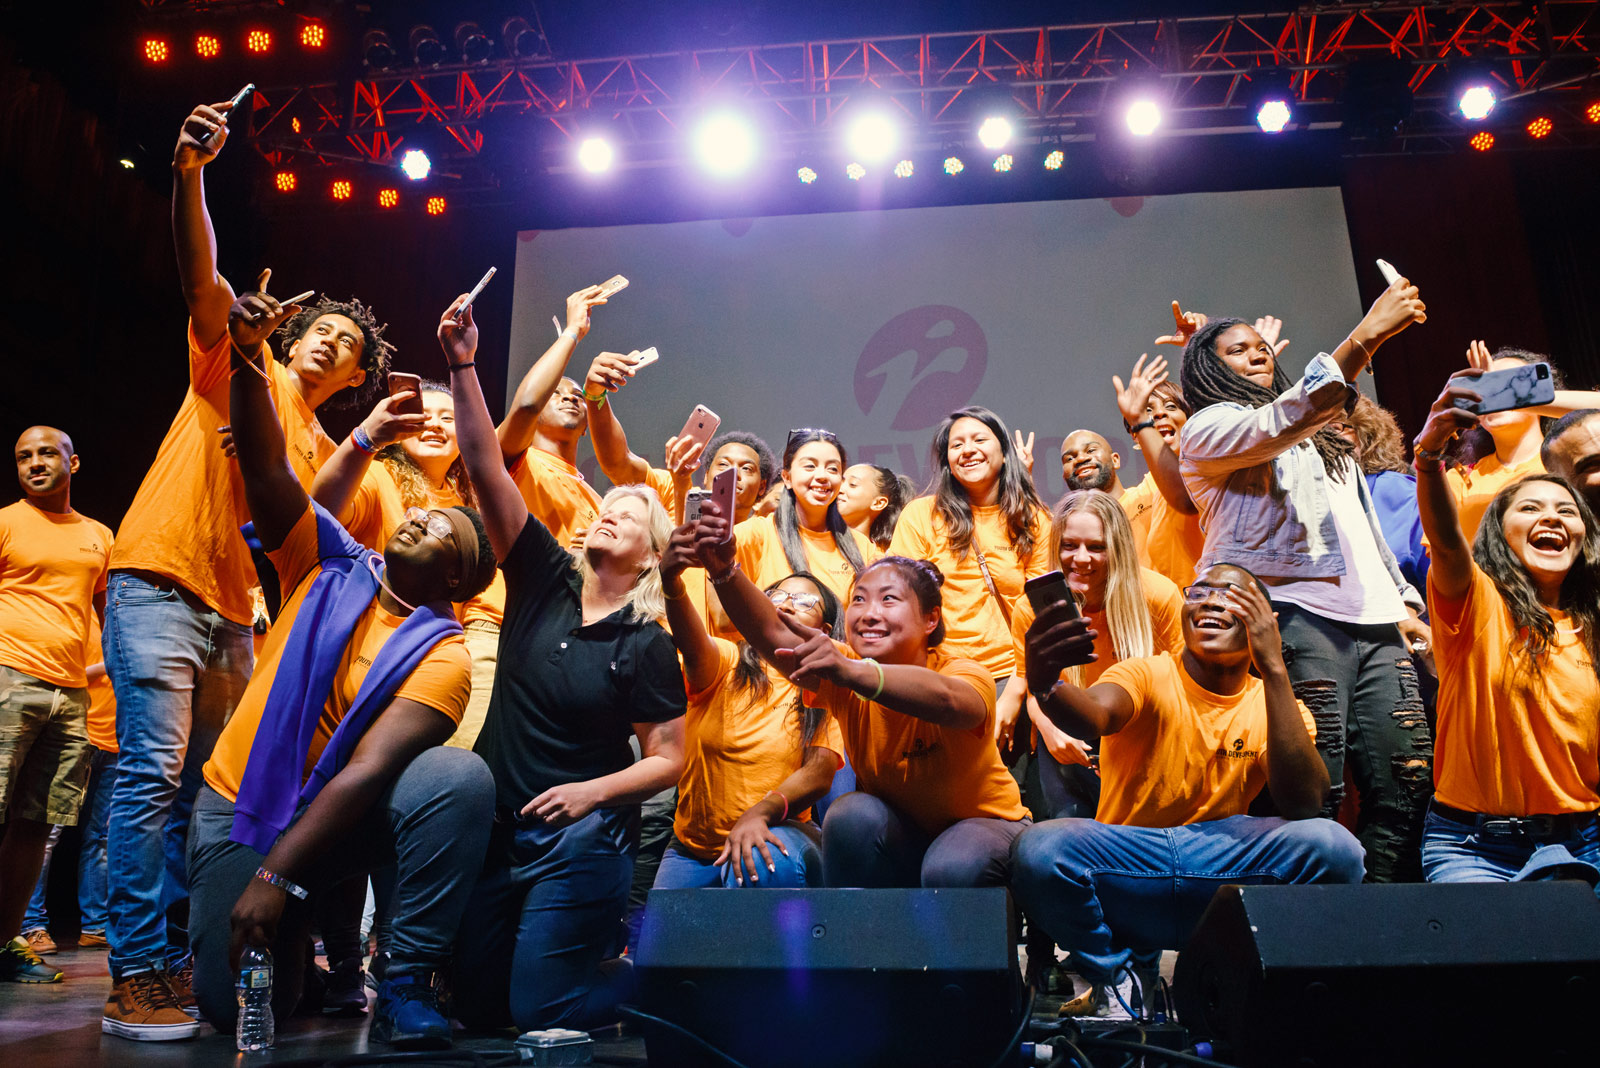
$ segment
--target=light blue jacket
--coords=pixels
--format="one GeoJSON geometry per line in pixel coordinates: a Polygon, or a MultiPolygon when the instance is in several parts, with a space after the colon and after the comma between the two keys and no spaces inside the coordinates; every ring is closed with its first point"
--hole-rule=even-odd
{"type": "MultiPolygon", "coordinates": [[[[1326,487],[1329,474],[1309,439],[1330,420],[1342,413],[1353,390],[1330,355],[1323,353],[1311,361],[1301,379],[1269,405],[1258,408],[1227,402],[1210,405],[1190,418],[1181,431],[1179,455],[1182,476],[1199,513],[1206,540],[1199,570],[1220,562],[1238,563],[1265,579],[1310,579],[1342,576],[1346,570],[1326,487]]],[[[1377,548],[1398,590],[1408,604],[1421,610],[1423,599],[1402,575],[1387,544],[1364,477],[1355,481],[1377,548]]]]}

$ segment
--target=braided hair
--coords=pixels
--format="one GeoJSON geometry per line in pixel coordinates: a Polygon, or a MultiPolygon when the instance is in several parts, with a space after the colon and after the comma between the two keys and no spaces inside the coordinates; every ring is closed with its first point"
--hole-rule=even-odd
{"type": "MultiPolygon", "coordinates": [[[[1292,384],[1281,364],[1275,360],[1271,387],[1258,385],[1240,375],[1227,365],[1217,351],[1217,341],[1224,332],[1235,326],[1248,324],[1240,318],[1221,318],[1210,321],[1190,338],[1182,357],[1181,380],[1184,397],[1198,410],[1219,403],[1230,402],[1253,408],[1268,406],[1289,389],[1292,384]]],[[[1342,482],[1347,471],[1357,470],[1354,447],[1326,426],[1315,432],[1310,442],[1320,457],[1330,477],[1342,482]]]]}

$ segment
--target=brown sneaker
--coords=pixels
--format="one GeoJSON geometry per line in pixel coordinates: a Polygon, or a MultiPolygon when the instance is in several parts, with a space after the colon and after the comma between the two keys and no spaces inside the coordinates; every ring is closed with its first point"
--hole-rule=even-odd
{"type": "Polygon", "coordinates": [[[183,1011],[164,971],[152,970],[126,976],[115,982],[107,1000],[102,1021],[103,1033],[139,1041],[169,1041],[191,1038],[197,1034],[200,1025],[183,1011]]]}
{"type": "Polygon", "coordinates": [[[39,928],[32,931],[26,932],[22,935],[30,947],[37,955],[55,954],[59,948],[45,928],[39,928]]]}
{"type": "Polygon", "coordinates": [[[169,984],[176,996],[179,1007],[191,1018],[198,1020],[200,1015],[193,993],[193,957],[192,953],[184,957],[181,965],[168,971],[169,984]]]}
{"type": "Polygon", "coordinates": [[[91,949],[108,948],[108,941],[103,931],[85,931],[80,933],[78,948],[83,949],[91,949]]]}

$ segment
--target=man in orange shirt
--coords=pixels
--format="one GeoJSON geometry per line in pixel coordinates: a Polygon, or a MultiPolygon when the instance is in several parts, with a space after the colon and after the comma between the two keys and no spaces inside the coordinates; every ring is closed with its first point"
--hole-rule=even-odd
{"type": "Polygon", "coordinates": [[[1236,565],[1216,564],[1184,591],[1184,651],[1118,662],[1086,691],[1059,679],[1063,668],[1093,658],[1083,624],[1064,602],[1042,612],[1026,636],[1028,687],[1052,721],[1075,737],[1101,738],[1102,789],[1097,818],[1048,820],[1022,833],[1014,850],[1013,888],[1022,907],[1061,945],[1071,950],[1078,968],[1094,986],[1091,1005],[1097,1012],[1131,960],[1183,944],[1217,888],[1225,883],[1360,882],[1364,873],[1362,847],[1348,831],[1330,820],[1315,818],[1329,790],[1328,774],[1313,744],[1313,720],[1293,694],[1271,605],[1254,574],[1236,565]],[[1248,807],[1265,786],[1284,818],[1247,816],[1248,807]]]}
{"type": "MultiPolygon", "coordinates": [[[[255,568],[239,528],[250,518],[235,466],[222,450],[220,432],[229,424],[227,315],[235,293],[217,269],[216,242],[205,204],[202,172],[226,143],[228,104],[198,107],[183,122],[173,159],[173,225],[179,273],[188,309],[188,391],[123,521],[111,561],[104,642],[108,672],[116,695],[121,759],[109,817],[108,858],[110,968],[115,981],[143,975],[122,1004],[150,1024],[158,1016],[168,1024],[141,1029],[140,1038],[184,1037],[186,1016],[175,1010],[189,1001],[184,967],[168,970],[168,916],[180,917],[186,897],[182,848],[199,773],[249,677],[253,660],[249,589],[256,584],[255,568]]],[[[358,303],[322,300],[283,324],[283,356],[265,366],[291,469],[304,486],[336,448],[317,422],[316,408],[333,399],[359,404],[383,383],[390,348],[368,310],[358,303]]]]}
{"type": "Polygon", "coordinates": [[[88,694],[86,672],[90,613],[103,614],[111,531],[71,509],[70,482],[80,463],[65,432],[38,425],[23,432],[14,449],[17,474],[26,498],[0,510],[0,980],[30,983],[58,982],[62,972],[47,965],[18,934],[34,883],[39,875],[52,825],[76,825],[90,770],[90,746],[87,730],[88,694]]]}

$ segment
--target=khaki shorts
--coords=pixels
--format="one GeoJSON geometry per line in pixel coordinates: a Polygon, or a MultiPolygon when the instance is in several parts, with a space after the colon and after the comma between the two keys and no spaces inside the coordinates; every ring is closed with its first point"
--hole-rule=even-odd
{"type": "Polygon", "coordinates": [[[88,690],[81,688],[61,688],[0,664],[0,818],[33,820],[58,825],[76,825],[89,777],[92,748],[87,735],[88,690]]]}

